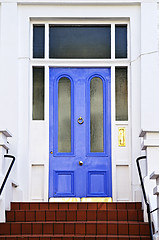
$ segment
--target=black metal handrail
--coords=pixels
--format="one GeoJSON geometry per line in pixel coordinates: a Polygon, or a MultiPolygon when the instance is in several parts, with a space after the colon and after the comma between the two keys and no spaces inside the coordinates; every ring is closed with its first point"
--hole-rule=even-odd
{"type": "Polygon", "coordinates": [[[145,203],[147,207],[147,212],[149,225],[150,233],[150,239],[153,240],[152,224],[151,217],[150,206],[148,201],[147,198],[145,189],[142,177],[141,170],[140,166],[139,161],[143,159],[146,159],[146,156],[143,156],[139,157],[136,159],[138,171],[141,184],[143,194],[145,203]]]}
{"type": "Polygon", "coordinates": [[[12,168],[15,161],[15,157],[11,155],[4,155],[5,158],[12,158],[12,161],[9,167],[5,177],[1,186],[0,191],[0,196],[3,190],[7,180],[12,168]]]}

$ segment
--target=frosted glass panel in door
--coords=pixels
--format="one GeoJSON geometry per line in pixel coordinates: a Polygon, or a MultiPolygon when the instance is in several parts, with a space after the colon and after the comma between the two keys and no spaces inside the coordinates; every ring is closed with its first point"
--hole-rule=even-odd
{"type": "Polygon", "coordinates": [[[104,151],[103,144],[103,82],[99,77],[95,77],[91,80],[90,85],[90,130],[91,148],[91,152],[102,152],[104,151]]]}
{"type": "Polygon", "coordinates": [[[59,80],[58,85],[58,152],[71,152],[71,83],[69,79],[65,77],[63,77],[59,80]]]}

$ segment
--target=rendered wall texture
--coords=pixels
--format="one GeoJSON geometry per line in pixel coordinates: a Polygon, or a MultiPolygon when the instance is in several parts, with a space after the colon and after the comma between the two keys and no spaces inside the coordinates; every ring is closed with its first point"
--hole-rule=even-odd
{"type": "Polygon", "coordinates": [[[46,2],[40,1],[11,1],[9,2],[1,1],[0,10],[0,76],[1,86],[0,91],[1,113],[0,124],[1,128],[6,128],[10,130],[13,136],[10,142],[11,149],[9,153],[15,155],[17,159],[13,174],[13,177],[18,183],[23,192],[23,200],[32,200],[32,190],[38,182],[34,174],[38,169],[44,180],[43,189],[39,190],[39,200],[48,200],[49,147],[49,66],[58,67],[103,67],[112,66],[112,89],[111,93],[112,101],[112,157],[113,179],[113,200],[120,200],[120,191],[117,185],[116,179],[123,171],[127,178],[129,189],[125,196],[125,200],[140,200],[140,190],[137,172],[135,162],[135,158],[141,154],[141,149],[139,135],[141,129],[146,130],[159,130],[159,115],[158,106],[159,98],[158,91],[159,87],[158,74],[158,56],[157,3],[153,1],[111,1],[95,2],[91,1],[76,3],[65,1],[58,3],[50,0],[46,2]],[[67,23],[74,24],[103,24],[108,21],[119,23],[123,21],[127,21],[129,28],[129,57],[127,61],[121,61],[120,66],[129,66],[129,122],[124,125],[115,121],[115,96],[114,92],[115,86],[115,67],[118,63],[114,58],[111,62],[107,61],[76,61],[72,60],[68,61],[64,60],[59,61],[47,59],[45,62],[40,61],[34,61],[31,56],[32,48],[32,34],[31,29],[33,23],[50,23],[63,24],[67,23]],[[32,121],[32,65],[40,66],[44,64],[47,70],[45,74],[45,115],[46,117],[44,121],[32,121]],[[127,150],[123,158],[120,158],[118,143],[118,129],[121,125],[126,127],[128,135],[127,140],[127,150]]]}

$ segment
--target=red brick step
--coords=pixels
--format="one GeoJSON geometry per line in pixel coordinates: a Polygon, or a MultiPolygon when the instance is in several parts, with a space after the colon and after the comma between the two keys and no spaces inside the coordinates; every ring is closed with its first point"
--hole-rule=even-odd
{"type": "Polygon", "coordinates": [[[141,209],[141,203],[139,202],[116,203],[117,202],[109,203],[82,203],[84,202],[76,203],[53,203],[39,202],[41,203],[34,202],[28,203],[30,202],[13,202],[15,203],[11,203],[11,209],[14,210],[45,210],[49,209],[56,210],[60,209],[63,210],[76,210],[81,209],[86,210],[88,209],[93,210],[97,210],[97,209],[101,210],[120,209],[141,209]]]}
{"type": "Polygon", "coordinates": [[[20,203],[11,203],[11,211],[6,211],[6,223],[0,223],[0,240],[17,240],[21,239],[28,240],[150,240],[148,223],[143,223],[143,212],[141,208],[141,203],[64,203],[45,203],[24,202],[20,203]]]}
{"type": "Polygon", "coordinates": [[[15,235],[13,236],[7,235],[4,237],[0,236],[0,240],[18,240],[22,239],[27,240],[111,240],[109,239],[114,240],[150,240],[150,238],[146,236],[127,236],[107,235],[108,236],[103,235],[99,236],[74,236],[70,235],[66,236],[53,235],[55,236],[49,235],[51,236],[45,235],[39,235],[35,236],[27,235],[23,235],[19,236],[15,235]]]}
{"type": "Polygon", "coordinates": [[[17,210],[7,211],[6,214],[6,221],[9,222],[25,222],[39,221],[37,222],[44,221],[143,221],[143,211],[141,210],[122,209],[118,209],[116,210],[26,210],[17,210]]]}
{"type": "Polygon", "coordinates": [[[149,227],[147,223],[141,222],[135,222],[107,221],[109,222],[103,221],[92,222],[88,221],[86,222],[80,221],[76,222],[47,222],[43,223],[39,222],[34,223],[36,222],[27,223],[29,222],[17,223],[1,223],[0,226],[0,235],[5,235],[12,234],[10,235],[19,234],[35,234],[33,235],[40,234],[70,234],[91,235],[100,235],[104,234],[113,235],[129,235],[127,234],[134,235],[148,235],[149,233],[149,227]]]}

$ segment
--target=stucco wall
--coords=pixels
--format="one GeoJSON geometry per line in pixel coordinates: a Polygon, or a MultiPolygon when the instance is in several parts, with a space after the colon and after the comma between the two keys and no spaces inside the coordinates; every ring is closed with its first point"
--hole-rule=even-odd
{"type": "Polygon", "coordinates": [[[8,128],[13,135],[10,152],[15,155],[17,160],[13,175],[23,192],[23,200],[48,200],[48,180],[49,158],[49,79],[48,66],[60,66],[101,67],[112,66],[112,154],[113,178],[113,200],[140,200],[140,188],[136,169],[135,158],[141,154],[141,149],[139,135],[141,129],[158,129],[159,111],[156,111],[159,98],[158,91],[158,69],[157,60],[158,56],[157,23],[157,6],[155,1],[137,1],[83,1],[75,2],[64,1],[59,3],[50,0],[46,2],[32,1],[19,1],[1,2],[0,11],[0,72],[1,86],[0,90],[1,108],[2,114],[0,120],[0,125],[4,128],[8,128]],[[127,21],[129,28],[129,59],[126,61],[121,61],[120,66],[129,66],[129,121],[123,125],[127,128],[127,149],[125,159],[120,158],[118,143],[118,128],[122,123],[115,122],[115,100],[114,96],[115,80],[114,68],[118,63],[114,58],[110,64],[109,60],[103,61],[54,61],[46,60],[45,63],[40,60],[35,62],[31,57],[32,45],[31,29],[32,23],[37,21],[50,23],[50,21],[58,23],[67,21],[73,24],[74,22],[94,23],[112,21],[117,23],[123,20],[127,21]],[[45,121],[32,121],[32,79],[31,66],[45,64],[47,70],[45,74],[45,121]],[[117,169],[122,169],[128,171],[126,173],[129,189],[122,199],[117,187],[117,181],[122,186],[122,179],[115,179],[120,175],[117,169]],[[39,173],[44,180],[43,190],[37,189],[37,197],[32,195],[36,185],[40,188],[38,184],[38,179],[39,173]]]}

